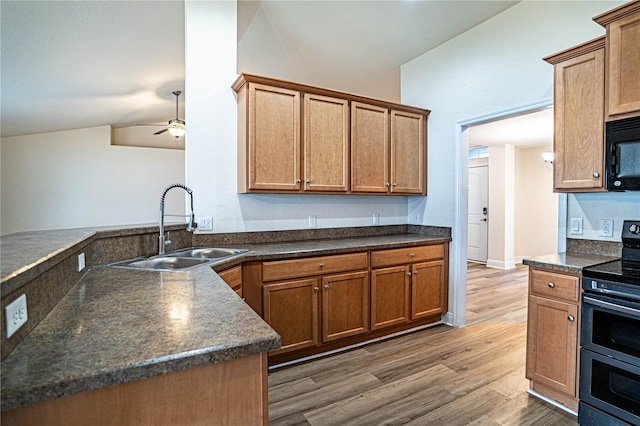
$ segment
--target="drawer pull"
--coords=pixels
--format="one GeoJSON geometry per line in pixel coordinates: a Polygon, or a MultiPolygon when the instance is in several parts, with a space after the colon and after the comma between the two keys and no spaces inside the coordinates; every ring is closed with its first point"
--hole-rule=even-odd
{"type": "Polygon", "coordinates": [[[571,315],[569,315],[568,318],[569,321],[573,322],[575,319],[575,317],[571,315]]]}
{"type": "Polygon", "coordinates": [[[320,263],[319,266],[320,269],[324,268],[324,264],[322,263],[320,263]]]}
{"type": "Polygon", "coordinates": [[[410,256],[411,257],[415,257],[415,253],[410,253],[409,257],[410,256]]]}
{"type": "Polygon", "coordinates": [[[548,285],[549,288],[554,288],[555,286],[556,285],[552,282],[549,282],[548,285]]]}

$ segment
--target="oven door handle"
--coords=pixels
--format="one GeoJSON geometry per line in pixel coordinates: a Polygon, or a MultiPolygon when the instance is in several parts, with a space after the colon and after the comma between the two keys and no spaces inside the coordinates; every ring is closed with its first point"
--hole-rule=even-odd
{"type": "Polygon", "coordinates": [[[621,313],[632,315],[636,315],[636,316],[640,315],[640,310],[608,302],[596,299],[584,295],[584,301],[592,305],[612,310],[621,313]]]}

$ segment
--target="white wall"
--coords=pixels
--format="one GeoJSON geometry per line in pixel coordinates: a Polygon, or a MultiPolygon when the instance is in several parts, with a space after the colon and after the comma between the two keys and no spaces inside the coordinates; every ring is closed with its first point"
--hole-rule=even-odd
{"type": "MultiPolygon", "coordinates": [[[[308,195],[253,195],[237,193],[237,124],[235,96],[230,87],[236,77],[236,22],[237,6],[235,2],[204,2],[188,0],[185,5],[186,27],[186,97],[186,121],[190,124],[187,128],[186,160],[187,182],[194,191],[196,215],[213,217],[214,232],[273,230],[309,228],[308,215],[317,215],[317,227],[371,226],[373,213],[380,213],[380,225],[407,223],[407,198],[403,197],[308,195]]],[[[251,72],[269,75],[273,67],[273,57],[255,56],[251,72]]],[[[298,74],[302,82],[309,82],[304,75],[298,74]]],[[[280,67],[288,67],[285,61],[280,67]]]]}
{"type": "Polygon", "coordinates": [[[621,241],[622,224],[624,220],[640,220],[640,192],[622,192],[569,194],[567,201],[567,238],[613,241],[621,241]],[[614,221],[614,230],[613,237],[606,237],[600,236],[600,219],[609,219],[614,221]],[[570,224],[571,218],[583,218],[583,235],[572,235],[570,224]]]}
{"type": "Polygon", "coordinates": [[[523,1],[493,18],[402,66],[401,71],[402,102],[431,109],[432,113],[429,119],[429,196],[426,200],[410,198],[409,205],[412,221],[417,213],[420,217],[420,223],[453,227],[451,290],[450,310],[454,313],[453,324],[465,324],[466,276],[463,270],[466,258],[466,224],[467,208],[465,198],[467,193],[466,162],[467,140],[458,134],[461,124],[470,123],[479,118],[549,101],[553,94],[552,67],[540,58],[604,34],[604,29],[591,18],[624,2],[566,1],[547,2],[523,1]]]}
{"type": "Polygon", "coordinates": [[[523,258],[555,253],[558,239],[558,194],[553,192],[553,169],[547,168],[542,158],[542,152],[553,150],[551,145],[531,148],[517,148],[515,152],[516,157],[515,170],[516,174],[515,185],[515,258],[518,263],[523,258]]]}
{"type": "Polygon", "coordinates": [[[513,145],[505,144],[489,147],[489,206],[487,266],[503,269],[511,269],[515,267],[514,244],[515,224],[514,220],[515,210],[515,150],[513,145]]]}
{"type": "MultiPolygon", "coordinates": [[[[160,197],[165,186],[174,182],[182,182],[184,178],[184,151],[176,150],[110,146],[110,125],[93,128],[2,138],[1,143],[1,230],[2,235],[20,231],[71,228],[125,224],[152,223],[157,222],[160,197]]],[[[184,213],[184,196],[170,193],[166,200],[168,212],[184,213]]]]}

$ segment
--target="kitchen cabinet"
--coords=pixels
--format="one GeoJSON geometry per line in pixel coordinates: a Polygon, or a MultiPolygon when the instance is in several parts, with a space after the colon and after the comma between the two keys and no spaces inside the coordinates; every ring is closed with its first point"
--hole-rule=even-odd
{"type": "Polygon", "coordinates": [[[303,140],[304,150],[304,191],[345,192],[349,190],[349,106],[347,100],[311,94],[304,94],[304,136],[303,140]]]}
{"type": "Polygon", "coordinates": [[[580,276],[555,272],[530,267],[529,278],[529,303],[528,307],[526,376],[530,381],[532,390],[564,404],[573,410],[577,410],[578,402],[578,370],[579,348],[580,276]]]}
{"type": "Polygon", "coordinates": [[[606,27],[606,89],[607,93],[606,112],[606,121],[632,117],[640,116],[640,1],[633,1],[593,18],[597,22],[606,27]]]}
{"type": "Polygon", "coordinates": [[[263,281],[263,318],[282,338],[282,347],[278,350],[271,352],[272,355],[298,350],[350,336],[367,332],[369,327],[369,278],[367,252],[353,254],[322,256],[310,258],[265,262],[262,266],[263,281]]]}
{"type": "Polygon", "coordinates": [[[219,277],[233,289],[239,297],[243,298],[242,289],[242,266],[239,265],[234,267],[218,272],[219,277]]]}
{"type": "Polygon", "coordinates": [[[431,111],[326,89],[251,75],[242,74],[231,87],[237,92],[238,110],[238,192],[317,193],[333,194],[426,195],[426,120],[431,111]]]}
{"type": "Polygon", "coordinates": [[[604,190],[604,161],[605,157],[604,134],[604,38],[600,38],[546,58],[546,61],[554,65],[554,192],[591,192],[604,190]]]}
{"type": "Polygon", "coordinates": [[[447,312],[447,295],[446,278],[448,271],[444,245],[433,245],[407,248],[372,251],[371,256],[372,278],[372,329],[378,329],[447,312]]]}
{"type": "Polygon", "coordinates": [[[426,194],[426,145],[425,120],[423,115],[380,107],[358,102],[351,102],[351,123],[352,146],[351,150],[352,174],[352,192],[377,193],[426,194]]]}

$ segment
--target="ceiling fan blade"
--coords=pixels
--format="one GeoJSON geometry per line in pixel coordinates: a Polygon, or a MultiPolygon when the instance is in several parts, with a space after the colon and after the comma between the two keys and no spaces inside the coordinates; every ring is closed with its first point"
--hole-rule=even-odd
{"type": "Polygon", "coordinates": [[[169,130],[166,128],[164,129],[163,129],[152,134],[154,135],[158,135],[163,133],[169,130]]]}

